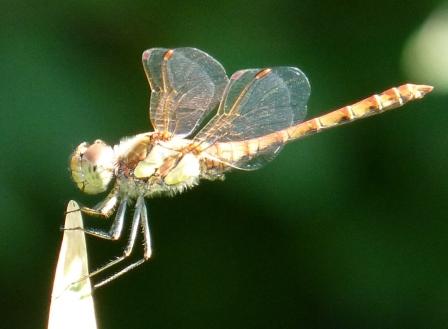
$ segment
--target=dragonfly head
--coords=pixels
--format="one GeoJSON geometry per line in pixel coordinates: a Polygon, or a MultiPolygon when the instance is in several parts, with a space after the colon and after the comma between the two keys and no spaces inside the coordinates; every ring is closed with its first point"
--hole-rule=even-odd
{"type": "Polygon", "coordinates": [[[104,192],[112,179],[114,174],[115,159],[115,155],[112,147],[100,140],[96,140],[92,145],[85,142],[80,144],[73,153],[70,160],[70,167],[72,178],[80,190],[88,194],[95,194],[104,192]]]}

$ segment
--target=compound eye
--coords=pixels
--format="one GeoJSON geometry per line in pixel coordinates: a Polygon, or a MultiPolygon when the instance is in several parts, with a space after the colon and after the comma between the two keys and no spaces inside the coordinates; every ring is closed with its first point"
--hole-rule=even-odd
{"type": "Polygon", "coordinates": [[[81,159],[89,163],[90,167],[90,170],[95,171],[101,169],[101,170],[106,169],[112,169],[115,161],[114,153],[112,147],[100,140],[96,140],[95,142],[84,149],[80,150],[81,159]]]}
{"type": "Polygon", "coordinates": [[[97,140],[92,144],[83,143],[79,145],[72,156],[70,163],[70,168],[72,173],[72,177],[78,187],[84,192],[91,194],[96,194],[105,191],[109,183],[113,177],[115,162],[115,156],[112,148],[101,140],[97,140]]]}

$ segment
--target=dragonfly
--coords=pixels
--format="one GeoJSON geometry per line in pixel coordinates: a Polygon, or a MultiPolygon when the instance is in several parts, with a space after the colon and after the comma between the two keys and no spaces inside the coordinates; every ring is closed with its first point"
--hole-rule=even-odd
{"type": "Polygon", "coordinates": [[[235,72],[229,79],[221,63],[199,49],[186,47],[177,49],[154,48],[144,51],[142,57],[143,66],[151,91],[149,115],[153,130],[122,139],[118,144],[111,146],[99,139],[92,143],[82,142],[71,155],[70,166],[72,179],[80,190],[88,194],[96,194],[110,190],[102,202],[91,208],[83,206],[79,209],[85,214],[107,218],[114,217],[109,229],[83,228],[86,234],[110,240],[118,240],[122,235],[127,209],[133,205],[134,210],[128,240],[121,255],[88,275],[91,277],[123,261],[131,255],[140,226],[143,236],[144,248],[142,257],[95,285],[95,289],[106,284],[145,262],[151,257],[152,249],[148,211],[145,202],[146,198],[175,195],[197,185],[202,180],[222,180],[227,172],[237,169],[244,170],[259,169],[275,158],[287,143],[340,125],[398,108],[411,101],[421,99],[434,88],[427,85],[404,84],[325,114],[305,121],[310,85],[307,76],[298,68],[284,66],[258,69],[246,69],[235,72]]]}

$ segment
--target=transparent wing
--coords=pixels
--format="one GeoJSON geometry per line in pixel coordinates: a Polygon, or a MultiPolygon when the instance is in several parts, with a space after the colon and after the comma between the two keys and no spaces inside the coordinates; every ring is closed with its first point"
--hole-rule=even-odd
{"type": "Polygon", "coordinates": [[[274,158],[284,144],[283,140],[271,135],[303,120],[306,114],[306,106],[310,93],[310,86],[305,74],[295,67],[277,67],[270,69],[249,69],[236,72],[231,78],[227,86],[217,113],[207,125],[198,133],[194,139],[197,145],[216,151],[211,156],[234,167],[245,169],[256,169],[274,158]],[[262,143],[256,146],[257,152],[249,152],[248,147],[255,147],[249,143],[262,143]],[[227,149],[227,154],[219,154],[220,150],[227,149]],[[217,148],[210,148],[214,144],[219,144],[217,148]],[[263,139],[262,136],[270,136],[263,139]]]}
{"type": "Polygon", "coordinates": [[[143,64],[151,89],[150,114],[151,123],[156,131],[169,135],[180,135],[184,137],[190,135],[198,126],[207,114],[218,105],[228,81],[225,71],[221,64],[203,51],[193,48],[179,48],[175,49],[153,48],[144,52],[142,58],[143,64]]]}

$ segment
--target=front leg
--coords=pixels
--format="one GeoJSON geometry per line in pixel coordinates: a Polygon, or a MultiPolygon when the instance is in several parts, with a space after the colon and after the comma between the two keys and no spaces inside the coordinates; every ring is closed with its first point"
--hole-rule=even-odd
{"type": "Polygon", "coordinates": [[[116,209],[119,200],[118,195],[119,195],[118,190],[119,189],[117,185],[115,186],[103,201],[102,201],[93,207],[92,208],[81,205],[82,206],[78,209],[70,211],[73,212],[80,210],[83,213],[88,215],[100,217],[105,218],[109,218],[113,214],[116,209]]]}
{"type": "MultiPolygon", "coordinates": [[[[128,200],[128,196],[124,196],[121,200],[114,220],[110,229],[106,232],[104,229],[90,228],[71,228],[68,230],[80,230],[90,235],[109,240],[117,240],[121,235],[124,222],[126,208],[128,200]]],[[[101,217],[103,218],[107,218],[111,217],[117,207],[119,200],[118,185],[115,185],[114,187],[104,200],[99,203],[92,208],[82,206],[79,210],[83,213],[88,215],[101,217]]]]}
{"type": "Polygon", "coordinates": [[[105,200],[96,205],[92,208],[87,207],[83,206],[79,209],[85,214],[87,214],[93,216],[97,216],[105,218],[109,218],[114,212],[117,206],[118,202],[118,196],[116,192],[114,190],[114,193],[109,194],[105,200]]]}
{"type": "Polygon", "coordinates": [[[103,229],[93,228],[84,228],[83,231],[84,233],[100,238],[110,240],[118,240],[122,233],[128,200],[125,196],[121,201],[115,216],[115,218],[109,230],[105,232],[103,229]]]}
{"type": "MultiPolygon", "coordinates": [[[[121,201],[110,229],[107,232],[102,229],[96,228],[81,228],[79,227],[67,229],[64,230],[80,230],[87,234],[100,238],[111,240],[118,240],[121,235],[124,223],[125,215],[128,201],[128,197],[124,197],[121,201]]],[[[85,206],[80,209],[84,213],[85,206]]],[[[93,209],[96,215],[98,211],[93,209]]],[[[89,211],[85,213],[91,214],[89,211]]],[[[100,214],[102,212],[99,210],[100,214]]]]}

